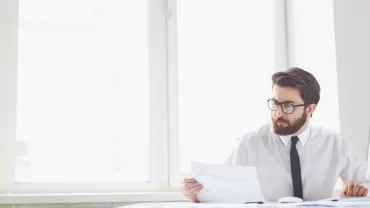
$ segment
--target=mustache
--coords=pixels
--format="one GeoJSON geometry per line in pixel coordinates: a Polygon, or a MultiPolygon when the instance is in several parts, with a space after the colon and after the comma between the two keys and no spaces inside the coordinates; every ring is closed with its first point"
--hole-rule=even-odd
{"type": "Polygon", "coordinates": [[[275,120],[275,122],[279,122],[280,121],[284,122],[289,123],[289,121],[282,118],[279,118],[275,120]]]}

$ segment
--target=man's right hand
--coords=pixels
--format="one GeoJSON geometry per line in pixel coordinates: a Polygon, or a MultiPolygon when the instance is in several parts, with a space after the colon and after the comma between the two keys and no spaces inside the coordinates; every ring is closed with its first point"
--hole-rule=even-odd
{"type": "Polygon", "coordinates": [[[185,178],[181,187],[183,194],[189,199],[193,202],[199,202],[197,195],[201,190],[203,188],[202,184],[198,183],[195,179],[196,178],[185,178]]]}

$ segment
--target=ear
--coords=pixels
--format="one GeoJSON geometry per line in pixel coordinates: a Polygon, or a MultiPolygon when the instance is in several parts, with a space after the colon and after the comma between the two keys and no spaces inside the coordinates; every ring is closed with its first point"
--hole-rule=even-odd
{"type": "Polygon", "coordinates": [[[315,110],[317,106],[316,104],[311,104],[306,108],[306,112],[309,117],[312,117],[312,115],[315,110]]]}

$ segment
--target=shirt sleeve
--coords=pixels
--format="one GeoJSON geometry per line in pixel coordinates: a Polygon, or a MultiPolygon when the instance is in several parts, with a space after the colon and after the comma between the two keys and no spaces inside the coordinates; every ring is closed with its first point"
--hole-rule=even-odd
{"type": "Polygon", "coordinates": [[[233,149],[231,154],[227,159],[224,164],[227,165],[245,166],[248,165],[248,153],[247,140],[248,140],[247,136],[242,136],[238,138],[237,138],[233,149]]]}
{"type": "Polygon", "coordinates": [[[361,182],[365,181],[366,177],[367,168],[366,165],[366,161],[360,157],[359,156],[343,139],[342,142],[342,170],[340,174],[340,176],[344,184],[346,184],[351,180],[357,182],[361,182]]]}

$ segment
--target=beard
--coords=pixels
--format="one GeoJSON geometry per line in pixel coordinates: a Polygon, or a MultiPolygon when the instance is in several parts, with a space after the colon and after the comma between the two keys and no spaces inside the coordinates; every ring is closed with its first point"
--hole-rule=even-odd
{"type": "Polygon", "coordinates": [[[273,123],[274,131],[276,134],[284,136],[293,134],[299,130],[300,130],[302,126],[306,123],[307,118],[307,114],[305,111],[304,114],[297,120],[292,125],[289,121],[282,118],[279,118],[275,120],[272,119],[273,123]],[[283,122],[288,125],[286,126],[282,126],[277,123],[279,122],[283,122]]]}

